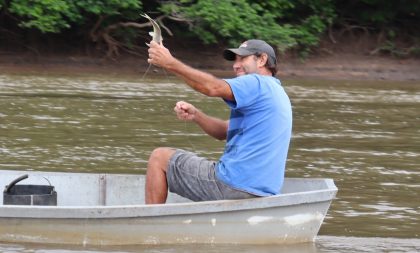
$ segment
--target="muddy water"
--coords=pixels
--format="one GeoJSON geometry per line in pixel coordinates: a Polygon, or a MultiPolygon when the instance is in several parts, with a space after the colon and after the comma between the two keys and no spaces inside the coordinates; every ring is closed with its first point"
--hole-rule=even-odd
{"type": "MultiPolygon", "coordinates": [[[[339,188],[339,192],[320,231],[320,237],[316,243],[289,247],[217,246],[203,247],[204,252],[240,251],[245,252],[277,252],[284,250],[292,252],[348,252],[355,248],[357,252],[415,252],[420,250],[420,133],[420,83],[408,83],[308,80],[284,80],[283,84],[291,99],[294,111],[294,133],[288,159],[287,177],[332,177],[339,188]]],[[[144,173],[148,157],[152,149],[159,146],[170,146],[192,150],[211,159],[217,159],[223,151],[223,142],[210,139],[195,126],[175,119],[173,107],[177,100],[189,101],[211,115],[223,118],[228,118],[228,110],[220,99],[208,98],[193,91],[172,77],[139,81],[140,77],[24,75],[12,75],[0,74],[0,169],[89,172],[144,173]]],[[[140,249],[145,252],[195,252],[189,246],[91,249],[80,249],[56,246],[0,244],[0,252],[95,252],[99,251],[120,252],[134,252],[140,249]]]]}

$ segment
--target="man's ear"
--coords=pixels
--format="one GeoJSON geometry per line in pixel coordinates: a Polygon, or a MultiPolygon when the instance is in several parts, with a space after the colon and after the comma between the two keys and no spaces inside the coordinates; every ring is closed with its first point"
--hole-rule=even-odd
{"type": "Polygon", "coordinates": [[[266,64],[268,60],[268,55],[266,53],[262,53],[260,57],[258,59],[258,66],[260,67],[264,67],[266,64]]]}

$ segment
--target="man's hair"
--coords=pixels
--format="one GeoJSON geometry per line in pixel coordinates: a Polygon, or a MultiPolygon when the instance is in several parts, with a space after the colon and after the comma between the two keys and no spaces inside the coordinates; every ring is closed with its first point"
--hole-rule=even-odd
{"type": "MultiPolygon", "coordinates": [[[[277,68],[277,64],[276,64],[273,66],[272,67],[267,57],[267,60],[265,64],[265,67],[270,70],[270,73],[271,71],[273,77],[275,76],[278,70],[277,68]]],[[[261,57],[263,53],[255,53],[254,55],[257,57],[261,57]]],[[[265,54],[267,54],[266,52],[265,54]]],[[[268,58],[268,55],[267,56],[268,58]]]]}

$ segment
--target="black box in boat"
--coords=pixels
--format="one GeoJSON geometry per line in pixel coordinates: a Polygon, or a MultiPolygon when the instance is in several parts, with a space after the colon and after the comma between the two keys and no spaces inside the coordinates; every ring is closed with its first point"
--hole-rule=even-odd
{"type": "Polygon", "coordinates": [[[5,187],[3,194],[3,205],[34,205],[57,206],[57,193],[54,188],[54,186],[48,185],[17,185],[17,183],[29,177],[27,174],[13,180],[9,185],[5,187]]]}

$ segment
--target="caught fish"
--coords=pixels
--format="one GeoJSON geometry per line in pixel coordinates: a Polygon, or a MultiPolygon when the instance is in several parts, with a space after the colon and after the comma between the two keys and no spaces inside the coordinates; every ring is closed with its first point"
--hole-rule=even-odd
{"type": "MultiPolygon", "coordinates": [[[[160,27],[155,20],[154,20],[145,13],[143,14],[139,14],[143,17],[149,20],[153,27],[153,31],[149,32],[149,35],[152,36],[152,41],[154,41],[159,44],[162,44],[162,40],[163,40],[160,27]]],[[[149,65],[142,77],[142,79],[143,81],[145,77],[149,71],[151,64],[149,64],[149,65]]],[[[148,43],[145,44],[149,47],[150,47],[150,44],[148,43]]]]}
{"type": "MultiPolygon", "coordinates": [[[[162,40],[161,30],[159,26],[155,20],[154,20],[146,14],[145,13],[143,14],[139,14],[143,17],[149,20],[153,27],[153,31],[148,33],[150,34],[148,35],[152,36],[152,41],[154,41],[159,44],[161,44],[162,40]]],[[[150,44],[146,43],[147,46],[150,46],[148,45],[150,44]]]]}

